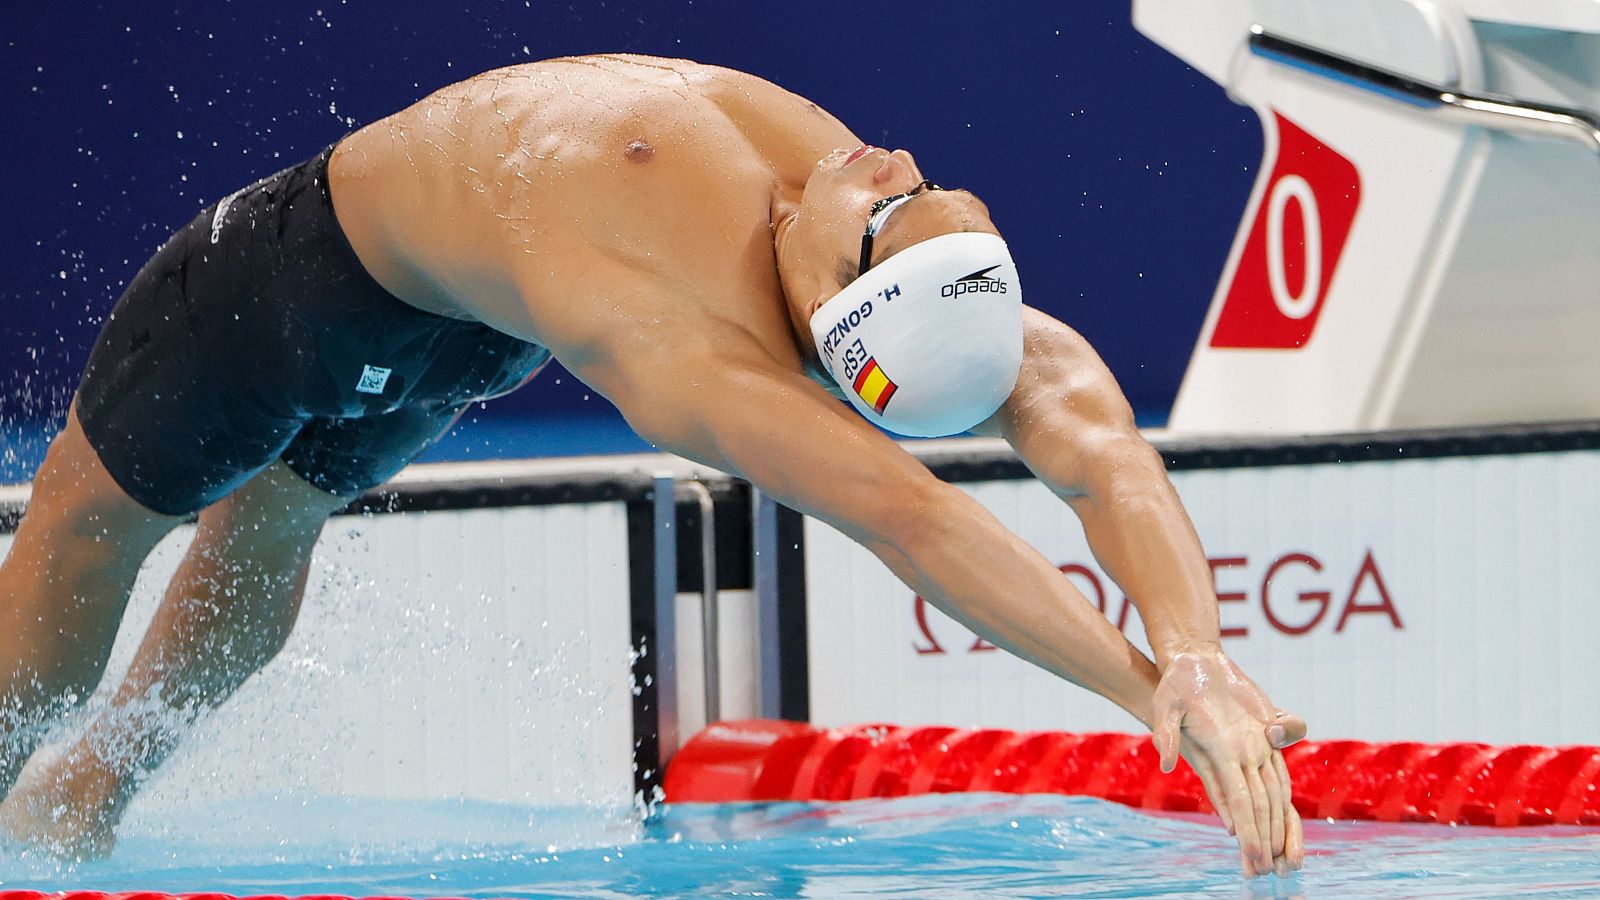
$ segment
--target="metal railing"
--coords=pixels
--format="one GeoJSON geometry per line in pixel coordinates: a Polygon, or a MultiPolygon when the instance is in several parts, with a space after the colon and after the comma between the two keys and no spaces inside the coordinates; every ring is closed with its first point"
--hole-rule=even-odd
{"type": "Polygon", "coordinates": [[[1261,25],[1253,25],[1247,42],[1250,52],[1259,57],[1347,85],[1413,107],[1444,120],[1496,130],[1581,143],[1593,151],[1600,152],[1600,120],[1587,111],[1532,103],[1502,96],[1471,94],[1424,82],[1267,32],[1261,25]]]}
{"type": "Polygon", "coordinates": [[[720,648],[720,618],[717,568],[715,503],[710,487],[701,480],[682,480],[670,473],[660,472],[653,477],[654,559],[656,641],[654,645],[658,712],[658,738],[662,760],[669,759],[679,747],[681,741],[676,637],[678,572],[677,505],[679,500],[693,500],[700,514],[700,556],[703,575],[700,602],[705,721],[708,725],[721,719],[720,648]]]}
{"type": "Polygon", "coordinates": [[[721,720],[720,669],[720,625],[715,538],[715,513],[713,497],[708,487],[700,480],[679,483],[678,488],[698,503],[700,515],[702,583],[701,603],[702,663],[704,674],[704,696],[705,720],[708,725],[721,720]]]}

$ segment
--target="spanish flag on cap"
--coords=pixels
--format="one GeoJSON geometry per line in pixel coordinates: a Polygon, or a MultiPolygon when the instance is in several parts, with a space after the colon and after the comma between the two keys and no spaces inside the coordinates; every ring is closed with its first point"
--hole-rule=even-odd
{"type": "Polygon", "coordinates": [[[896,391],[898,386],[889,379],[873,358],[869,358],[853,382],[853,390],[876,412],[881,415],[896,391]]]}

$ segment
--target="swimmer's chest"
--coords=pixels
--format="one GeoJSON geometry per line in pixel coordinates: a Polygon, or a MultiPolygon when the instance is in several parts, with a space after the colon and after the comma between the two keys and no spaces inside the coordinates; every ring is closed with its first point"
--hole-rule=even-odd
{"type": "Polygon", "coordinates": [[[748,154],[735,147],[715,162],[692,154],[705,148],[644,131],[595,150],[590,170],[528,202],[547,206],[529,214],[542,224],[533,236],[517,234],[498,263],[516,282],[511,308],[497,311],[506,316],[525,315],[529,337],[557,350],[607,341],[620,330],[651,332],[672,340],[717,340],[726,331],[764,344],[793,342],[778,277],[772,238],[770,173],[748,154]]]}

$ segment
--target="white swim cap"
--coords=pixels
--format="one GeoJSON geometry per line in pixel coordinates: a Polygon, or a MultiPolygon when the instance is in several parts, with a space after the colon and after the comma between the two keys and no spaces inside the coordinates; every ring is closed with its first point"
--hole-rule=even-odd
{"type": "Polygon", "coordinates": [[[1016,267],[1004,240],[994,234],[963,232],[943,235],[909,246],[865,273],[819,307],[809,324],[822,362],[856,409],[874,423],[901,435],[928,437],[958,434],[980,424],[997,410],[1015,387],[1022,360],[1022,297],[1016,267]]]}

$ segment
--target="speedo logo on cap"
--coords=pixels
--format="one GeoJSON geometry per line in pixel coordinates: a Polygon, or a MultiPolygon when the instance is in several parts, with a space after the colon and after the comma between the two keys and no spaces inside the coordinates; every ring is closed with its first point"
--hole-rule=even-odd
{"type": "Polygon", "coordinates": [[[940,296],[946,298],[956,298],[969,293],[1006,293],[1009,285],[1003,280],[993,277],[987,274],[1000,267],[996,264],[974,272],[955,281],[944,285],[941,289],[940,296]]]}

